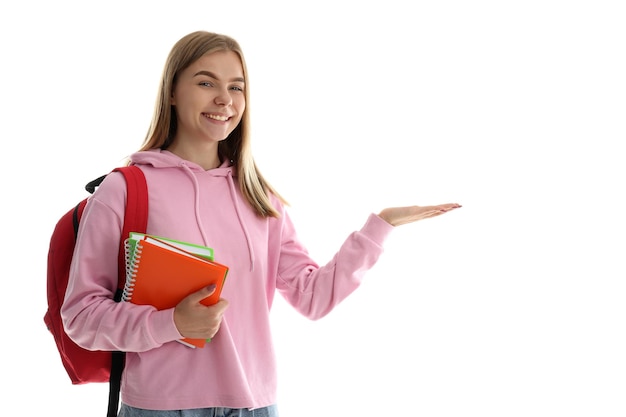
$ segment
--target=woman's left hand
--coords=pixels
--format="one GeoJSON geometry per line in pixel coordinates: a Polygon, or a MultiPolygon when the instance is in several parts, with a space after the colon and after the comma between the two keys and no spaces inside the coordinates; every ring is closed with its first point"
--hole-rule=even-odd
{"type": "Polygon", "coordinates": [[[461,205],[456,203],[447,203],[449,204],[444,204],[429,206],[416,206],[394,207],[383,209],[379,214],[379,216],[393,226],[397,226],[410,223],[424,219],[435,217],[461,207],[461,205]]]}

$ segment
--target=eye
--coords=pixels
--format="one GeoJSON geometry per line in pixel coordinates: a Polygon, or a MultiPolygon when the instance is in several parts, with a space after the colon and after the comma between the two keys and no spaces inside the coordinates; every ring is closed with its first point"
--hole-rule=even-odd
{"type": "Polygon", "coordinates": [[[214,85],[211,82],[207,81],[203,81],[198,84],[201,86],[207,87],[211,87],[214,85]]]}
{"type": "Polygon", "coordinates": [[[229,88],[234,91],[243,92],[244,90],[245,89],[241,86],[237,85],[234,85],[229,88]]]}

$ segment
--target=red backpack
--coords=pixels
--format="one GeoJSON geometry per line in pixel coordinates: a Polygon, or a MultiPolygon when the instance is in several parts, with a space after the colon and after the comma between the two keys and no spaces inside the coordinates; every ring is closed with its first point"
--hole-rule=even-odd
{"type": "MultiPolygon", "coordinates": [[[[48,307],[43,320],[53,336],[63,364],[73,384],[81,384],[99,382],[109,382],[110,388],[109,396],[108,417],[116,417],[119,404],[119,392],[121,375],[124,364],[124,352],[90,351],[82,348],[73,342],[66,334],[61,320],[60,311],[65,295],[78,227],[84,209],[88,201],[87,197],[58,220],[51,237],[48,255],[47,284],[47,297],[48,307]]],[[[118,290],[114,300],[120,301],[125,277],[124,241],[131,231],[146,232],[148,209],[148,190],[143,172],[136,166],[118,167],[113,170],[123,174],[127,184],[127,200],[118,263],[118,290]]],[[[106,176],[104,175],[88,183],[85,188],[89,193],[93,192],[106,176]]]]}

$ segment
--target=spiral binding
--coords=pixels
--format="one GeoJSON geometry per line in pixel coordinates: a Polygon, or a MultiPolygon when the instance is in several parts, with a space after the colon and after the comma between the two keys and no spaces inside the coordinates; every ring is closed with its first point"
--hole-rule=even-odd
{"type": "Polygon", "coordinates": [[[136,280],[137,265],[140,260],[142,251],[142,246],[139,242],[131,243],[130,239],[126,239],[124,244],[125,252],[126,277],[121,299],[123,301],[130,301],[132,297],[136,280]]]}

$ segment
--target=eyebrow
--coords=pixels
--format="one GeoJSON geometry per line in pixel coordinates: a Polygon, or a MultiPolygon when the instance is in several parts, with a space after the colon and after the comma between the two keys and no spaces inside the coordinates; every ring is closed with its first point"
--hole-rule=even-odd
{"type": "MultiPolygon", "coordinates": [[[[194,74],[194,77],[201,75],[204,75],[210,77],[214,79],[219,80],[219,77],[218,77],[213,73],[209,71],[203,70],[201,70],[194,74]]],[[[245,79],[242,77],[236,77],[230,80],[232,82],[238,82],[245,83],[245,79]]]]}

